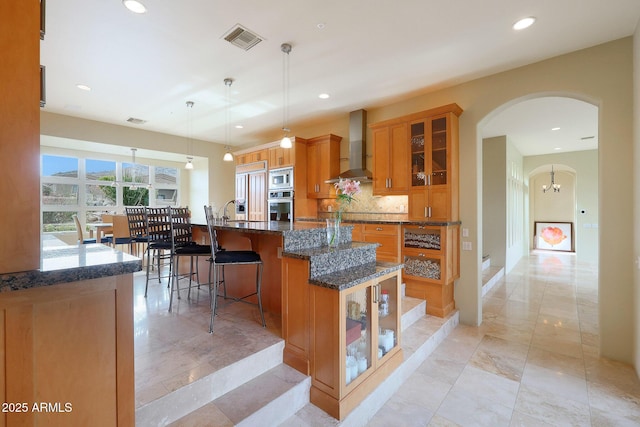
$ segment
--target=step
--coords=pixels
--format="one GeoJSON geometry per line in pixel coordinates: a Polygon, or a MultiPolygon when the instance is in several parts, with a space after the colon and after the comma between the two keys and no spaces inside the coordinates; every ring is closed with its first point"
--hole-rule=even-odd
{"type": "Polygon", "coordinates": [[[504,267],[498,266],[492,266],[485,270],[484,269],[482,278],[483,282],[482,291],[482,298],[486,295],[504,275],[504,267]]]}
{"type": "Polygon", "coordinates": [[[238,361],[142,406],[136,409],[136,427],[155,427],[167,425],[190,413],[274,368],[282,365],[282,357],[284,346],[284,339],[249,356],[238,361]]]}
{"type": "Polygon", "coordinates": [[[187,415],[170,425],[176,427],[205,425],[210,426],[273,426],[281,424],[294,413],[303,408],[309,401],[309,394],[311,379],[285,364],[281,364],[273,368],[187,415]]]}
{"type": "MultiPolygon", "coordinates": [[[[226,381],[233,377],[235,387],[228,385],[225,392],[205,402],[208,392],[200,390],[203,397],[197,404],[190,401],[188,395],[180,396],[189,404],[183,406],[180,411],[180,416],[149,418],[148,423],[140,424],[138,418],[136,425],[198,426],[202,425],[229,426],[236,425],[241,426],[266,425],[273,426],[288,423],[299,414],[312,414],[313,425],[325,425],[317,423],[319,419],[325,419],[326,425],[337,425],[337,421],[309,402],[309,392],[311,384],[311,378],[282,363],[282,346],[280,352],[280,363],[251,378],[243,371],[245,382],[235,377],[247,367],[246,359],[242,361],[243,368],[229,370],[215,381],[226,381]]],[[[426,347],[419,342],[433,341],[432,336],[438,336],[438,329],[447,322],[442,319],[426,316],[426,301],[404,296],[402,321],[403,335],[403,350],[405,354],[405,363],[413,360],[417,357],[410,355],[430,353],[437,344],[433,343],[426,347]]],[[[381,407],[388,398],[380,401],[376,400],[368,407],[381,407]]],[[[169,412],[164,408],[157,407],[152,408],[162,413],[169,412]]],[[[252,358],[251,364],[263,363],[252,358]]],[[[396,377],[402,366],[391,375],[396,377]]],[[[377,391],[373,394],[385,395],[377,391]]],[[[178,411],[175,405],[172,410],[178,411]]],[[[410,362],[412,366],[418,362],[410,362]]],[[[406,380],[403,373],[402,381],[406,380]]],[[[208,387],[214,387],[212,382],[208,387]]]]}
{"type": "Polygon", "coordinates": [[[404,331],[402,337],[402,345],[404,360],[400,366],[393,372],[342,421],[336,420],[314,405],[310,403],[285,421],[279,426],[288,427],[313,425],[314,427],[333,426],[365,426],[388,400],[416,370],[459,323],[459,312],[456,310],[446,318],[438,318],[428,315],[424,315],[404,331]]]}

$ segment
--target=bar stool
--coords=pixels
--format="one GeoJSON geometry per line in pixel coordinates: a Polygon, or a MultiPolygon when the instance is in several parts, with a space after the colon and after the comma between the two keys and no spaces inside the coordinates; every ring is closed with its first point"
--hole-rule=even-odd
{"type": "Polygon", "coordinates": [[[211,257],[211,247],[208,245],[200,245],[193,241],[192,226],[190,220],[191,214],[188,208],[170,208],[171,216],[171,223],[172,246],[171,250],[173,263],[173,276],[171,280],[171,284],[169,310],[170,313],[172,309],[173,292],[178,293],[178,299],[180,299],[180,288],[179,283],[180,279],[188,276],[189,282],[189,288],[188,299],[190,296],[191,286],[192,286],[194,259],[196,260],[196,279],[199,283],[199,278],[197,266],[197,259],[202,256],[211,257]],[[180,275],[179,270],[179,262],[181,257],[189,257],[190,261],[190,269],[188,275],[180,275]]]}
{"type": "Polygon", "coordinates": [[[214,214],[211,206],[205,206],[204,207],[210,241],[210,247],[211,254],[209,270],[209,291],[211,302],[210,328],[209,332],[213,333],[214,318],[216,314],[218,287],[219,283],[218,272],[218,268],[231,265],[256,265],[256,291],[248,295],[238,298],[231,298],[237,302],[242,302],[258,306],[263,327],[267,327],[263,311],[261,293],[261,287],[263,267],[263,263],[258,253],[254,251],[236,251],[220,250],[218,244],[216,231],[214,228],[214,214]],[[256,304],[245,300],[253,295],[257,295],[258,303],[256,304]]]}

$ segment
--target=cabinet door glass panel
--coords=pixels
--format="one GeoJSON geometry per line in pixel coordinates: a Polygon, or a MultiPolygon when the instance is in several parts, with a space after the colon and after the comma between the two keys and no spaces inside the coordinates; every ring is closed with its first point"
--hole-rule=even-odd
{"type": "Polygon", "coordinates": [[[432,176],[431,181],[431,185],[443,185],[447,184],[447,143],[447,125],[446,118],[444,117],[432,121],[431,150],[431,172],[432,176]]]}
{"type": "Polygon", "coordinates": [[[420,122],[411,124],[411,150],[412,186],[422,186],[426,185],[425,165],[425,126],[424,122],[420,122]]]}
{"type": "Polygon", "coordinates": [[[394,276],[379,282],[379,287],[380,293],[378,301],[378,314],[379,318],[378,343],[377,357],[380,359],[395,347],[397,346],[398,338],[398,316],[397,309],[398,305],[397,282],[397,276],[394,276]]]}
{"type": "Polygon", "coordinates": [[[365,371],[371,367],[372,342],[371,335],[371,300],[370,293],[371,287],[367,287],[350,293],[346,297],[346,360],[345,383],[349,384],[365,371]]]}
{"type": "Polygon", "coordinates": [[[413,248],[435,250],[441,250],[441,233],[440,229],[416,228],[404,228],[404,247],[409,248],[413,248]]]}
{"type": "Polygon", "coordinates": [[[406,255],[404,257],[404,274],[414,276],[435,280],[440,280],[441,276],[441,269],[440,260],[437,258],[432,258],[421,254],[416,256],[406,255]]]}

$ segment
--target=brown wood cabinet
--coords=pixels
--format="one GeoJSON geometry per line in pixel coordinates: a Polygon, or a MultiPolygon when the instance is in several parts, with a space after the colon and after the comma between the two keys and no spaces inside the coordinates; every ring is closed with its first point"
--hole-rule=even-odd
{"type": "Polygon", "coordinates": [[[39,168],[40,138],[40,7],[38,0],[27,0],[14,3],[3,3],[0,15],[0,39],[2,43],[3,66],[0,66],[0,143],[0,174],[3,183],[0,187],[0,197],[4,202],[0,208],[0,273],[8,273],[33,270],[38,270],[40,262],[40,172],[39,168]],[[19,185],[9,184],[16,181],[19,174],[19,185]]]}
{"type": "Polygon", "coordinates": [[[382,195],[407,194],[409,187],[409,176],[407,165],[409,161],[409,148],[407,132],[407,123],[395,123],[372,128],[374,156],[373,157],[373,195],[382,195]]]}
{"type": "Polygon", "coordinates": [[[131,426],[135,424],[133,310],[133,275],[127,274],[17,291],[0,293],[0,364],[3,374],[0,386],[0,401],[8,403],[28,403],[28,410],[21,412],[12,411],[0,413],[0,426],[52,426],[56,425],[79,426],[99,425],[104,426],[131,426]],[[33,404],[49,403],[59,410],[39,412],[33,410],[33,404]]]}
{"type": "Polygon", "coordinates": [[[315,199],[328,198],[335,197],[335,190],[333,185],[324,182],[338,175],[340,171],[339,159],[340,151],[340,142],[343,138],[332,134],[327,135],[314,138],[308,140],[307,149],[307,197],[315,199]]]}
{"type": "Polygon", "coordinates": [[[264,149],[258,149],[250,151],[244,151],[239,153],[235,155],[236,165],[243,165],[252,163],[257,162],[264,162],[268,160],[269,155],[268,150],[263,148],[264,149]]]}
{"type": "Polygon", "coordinates": [[[309,284],[309,261],[284,257],[283,262],[283,304],[282,323],[285,342],[284,362],[310,376],[312,383],[310,394],[310,401],[337,419],[342,419],[358,405],[402,362],[400,319],[401,315],[399,270],[392,272],[342,291],[309,284]]]}
{"type": "Polygon", "coordinates": [[[364,223],[347,224],[353,225],[352,240],[381,244],[376,250],[376,259],[379,261],[384,261],[400,263],[400,248],[401,244],[400,235],[400,225],[396,224],[364,223]]]}
{"type": "Polygon", "coordinates": [[[412,121],[409,128],[411,159],[411,187],[409,197],[409,219],[427,221],[457,221],[459,217],[458,188],[458,116],[462,111],[458,108],[442,114],[412,121]]]}
{"type": "Polygon", "coordinates": [[[244,200],[245,213],[236,213],[236,219],[259,221],[266,221],[268,216],[267,195],[267,180],[266,161],[254,162],[236,167],[236,203],[242,203],[244,200]]]}
{"type": "Polygon", "coordinates": [[[454,294],[454,282],[459,276],[459,225],[436,226],[411,224],[402,226],[402,256],[404,265],[403,280],[406,285],[406,295],[417,298],[425,299],[427,303],[427,313],[435,316],[444,317],[453,311],[455,307],[454,294]]]}
{"type": "Polygon", "coordinates": [[[296,145],[293,144],[292,148],[286,149],[278,146],[269,148],[268,151],[268,169],[275,169],[283,167],[294,166],[296,145]]]}
{"type": "Polygon", "coordinates": [[[459,217],[459,143],[458,118],[463,111],[456,103],[369,125],[371,126],[374,144],[374,184],[373,191],[375,195],[408,194],[409,204],[408,219],[414,221],[457,221],[459,217]]]}

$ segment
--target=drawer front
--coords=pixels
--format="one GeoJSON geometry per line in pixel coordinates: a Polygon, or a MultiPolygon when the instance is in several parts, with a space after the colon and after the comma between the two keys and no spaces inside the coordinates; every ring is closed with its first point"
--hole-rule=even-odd
{"type": "Polygon", "coordinates": [[[398,236],[399,226],[394,224],[364,224],[364,233],[369,234],[367,233],[386,235],[391,235],[398,236]]]}
{"type": "Polygon", "coordinates": [[[381,245],[376,250],[377,259],[381,261],[398,262],[399,255],[398,246],[398,240],[397,236],[378,235],[364,234],[364,241],[370,243],[377,243],[381,245]]]}

